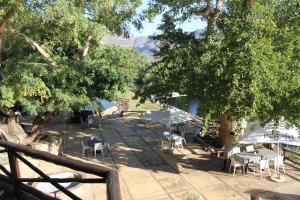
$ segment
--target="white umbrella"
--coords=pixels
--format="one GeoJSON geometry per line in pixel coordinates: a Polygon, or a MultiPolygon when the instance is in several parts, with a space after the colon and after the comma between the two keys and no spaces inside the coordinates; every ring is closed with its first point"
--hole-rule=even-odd
{"type": "Polygon", "coordinates": [[[168,106],[167,108],[159,111],[144,115],[142,118],[148,120],[162,123],[168,125],[184,123],[193,119],[194,117],[195,116],[191,114],[179,109],[172,106],[168,106]]]}
{"type": "Polygon", "coordinates": [[[142,119],[153,121],[165,124],[170,126],[170,147],[171,145],[171,137],[172,139],[171,125],[176,124],[176,125],[179,124],[184,123],[193,119],[195,116],[191,114],[179,109],[172,106],[168,106],[167,108],[159,111],[150,113],[143,116],[142,119]]]}
{"type": "MultiPolygon", "coordinates": [[[[265,125],[264,128],[260,127],[249,132],[245,134],[244,134],[243,138],[240,140],[240,144],[254,144],[273,143],[277,143],[277,160],[279,156],[279,144],[286,144],[291,145],[300,146],[300,140],[298,139],[299,135],[299,131],[296,127],[292,125],[288,125],[288,121],[287,123],[284,119],[285,118],[281,118],[277,126],[276,125],[273,121],[265,125]]],[[[279,170],[277,170],[277,176],[275,177],[271,177],[272,180],[279,181],[284,181],[284,179],[280,177],[279,170]]]]}
{"type": "Polygon", "coordinates": [[[299,136],[299,129],[295,126],[290,124],[282,118],[279,121],[277,127],[274,121],[272,121],[266,124],[264,127],[268,135],[271,135],[271,137],[275,137],[279,139],[280,140],[297,140],[299,136]]]}
{"type": "Polygon", "coordinates": [[[263,128],[259,128],[254,130],[244,134],[244,135],[240,141],[239,143],[242,144],[258,144],[271,143],[275,143],[276,141],[272,138],[268,137],[268,135],[265,129],[263,128]]]}

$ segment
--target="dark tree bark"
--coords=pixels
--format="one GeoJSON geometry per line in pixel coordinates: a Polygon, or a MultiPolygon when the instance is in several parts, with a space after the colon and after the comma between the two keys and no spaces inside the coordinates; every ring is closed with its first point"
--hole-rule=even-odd
{"type": "Polygon", "coordinates": [[[30,143],[34,141],[40,133],[42,128],[46,123],[50,121],[53,116],[53,113],[51,112],[48,112],[44,113],[44,115],[40,117],[41,116],[36,117],[33,121],[33,125],[32,130],[30,134],[30,139],[28,139],[32,141],[29,141],[30,143]]]}
{"type": "Polygon", "coordinates": [[[190,14],[191,15],[201,16],[206,19],[207,23],[207,37],[214,33],[213,32],[215,25],[215,23],[218,17],[221,12],[223,0],[217,0],[216,3],[215,8],[212,7],[211,0],[206,0],[206,4],[205,8],[193,10],[190,14]]]}
{"type": "Polygon", "coordinates": [[[12,110],[5,107],[0,107],[0,115],[1,115],[9,119],[16,117],[15,116],[14,112],[12,110]]]}
{"type": "MultiPolygon", "coordinates": [[[[0,23],[0,59],[1,61],[2,47],[2,39],[5,34],[7,26],[12,17],[13,17],[14,13],[13,9],[11,9],[7,11],[3,19],[0,23]]],[[[0,75],[1,77],[1,73],[0,75]]]]}
{"type": "Polygon", "coordinates": [[[0,23],[0,41],[1,39],[4,35],[6,30],[6,28],[10,20],[13,16],[14,12],[13,9],[10,9],[5,15],[3,19],[0,23]]]}
{"type": "Polygon", "coordinates": [[[0,135],[1,139],[16,143],[25,145],[29,145],[33,143],[40,134],[41,132],[42,127],[53,117],[53,113],[48,112],[41,116],[36,117],[33,121],[33,124],[31,132],[29,134],[25,132],[25,131],[20,124],[16,122],[15,116],[13,111],[10,109],[4,107],[0,107],[0,115],[4,117],[5,119],[4,121],[0,122],[0,135]]]}

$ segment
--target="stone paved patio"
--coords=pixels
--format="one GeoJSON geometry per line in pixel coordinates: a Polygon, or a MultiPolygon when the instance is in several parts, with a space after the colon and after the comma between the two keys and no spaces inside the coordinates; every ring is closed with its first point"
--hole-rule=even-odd
{"type": "MultiPolygon", "coordinates": [[[[113,118],[104,120],[101,133],[96,130],[88,130],[88,134],[102,134],[105,140],[111,144],[111,153],[107,151],[105,159],[99,155],[96,162],[109,166],[118,170],[120,174],[123,199],[132,199],[136,200],[143,199],[185,199],[198,196],[201,199],[211,199],[215,200],[228,199],[236,200],[249,199],[250,192],[254,190],[259,192],[261,199],[300,199],[300,166],[296,167],[287,161],[285,164],[287,173],[285,177],[287,179],[286,183],[273,183],[265,173],[262,181],[257,173],[256,177],[250,172],[244,177],[241,172],[234,176],[221,170],[223,160],[221,158],[211,157],[209,153],[202,150],[197,143],[195,145],[187,134],[188,143],[184,150],[176,151],[174,155],[168,154],[160,149],[161,133],[166,128],[161,125],[149,123],[142,120],[129,118],[113,118]]],[[[66,148],[66,153],[70,155],[74,155],[74,141],[70,140],[72,144],[70,149],[66,148]]],[[[79,152],[82,149],[78,146],[79,152]]],[[[270,173],[275,173],[272,169],[270,173]]]]}
{"type": "MultiPolygon", "coordinates": [[[[69,125],[67,130],[65,126],[58,124],[49,126],[50,131],[56,134],[61,134],[66,142],[64,152],[66,156],[116,169],[119,171],[122,196],[123,200],[160,200],[177,199],[183,200],[197,196],[201,199],[214,200],[244,200],[249,199],[250,192],[254,190],[260,194],[260,199],[273,199],[277,200],[286,199],[291,200],[300,199],[300,166],[295,166],[289,162],[285,162],[286,172],[286,183],[276,183],[271,181],[266,173],[261,181],[258,173],[255,177],[250,171],[247,175],[243,176],[241,172],[237,172],[236,176],[221,171],[223,161],[221,158],[211,157],[209,153],[202,150],[198,144],[194,144],[191,140],[191,135],[187,135],[187,139],[188,143],[183,150],[176,150],[174,155],[170,155],[160,149],[160,143],[161,132],[166,129],[164,126],[147,122],[138,119],[128,118],[113,118],[105,119],[101,130],[93,129],[89,129],[82,131],[80,125],[69,125]],[[83,137],[93,134],[101,136],[110,143],[111,151],[106,150],[104,158],[100,153],[95,159],[93,155],[83,156],[80,142],[83,137]]],[[[105,185],[93,184],[86,184],[73,190],[77,194],[83,199],[105,199],[105,185]]],[[[51,173],[68,170],[61,167],[51,166],[47,163],[34,160],[37,165],[42,168],[46,168],[48,173],[51,173]]],[[[22,174],[30,174],[28,170],[21,166],[22,170],[22,174]]],[[[275,173],[272,169],[270,173],[275,173]]]]}

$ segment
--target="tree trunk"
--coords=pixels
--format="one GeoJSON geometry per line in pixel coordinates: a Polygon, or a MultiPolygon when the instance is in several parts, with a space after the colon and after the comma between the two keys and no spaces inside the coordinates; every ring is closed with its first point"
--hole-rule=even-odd
{"type": "Polygon", "coordinates": [[[214,26],[214,22],[212,18],[208,18],[207,21],[207,27],[206,38],[207,38],[213,34],[214,26]]]}
{"type": "Polygon", "coordinates": [[[10,9],[5,15],[3,19],[0,23],[0,39],[4,36],[7,25],[12,17],[13,17],[14,12],[13,9],[10,9]]]}
{"type": "Polygon", "coordinates": [[[53,115],[53,114],[49,112],[44,114],[44,116],[40,117],[36,117],[33,122],[33,126],[31,132],[32,133],[27,134],[24,130],[21,125],[17,123],[14,114],[15,113],[11,110],[4,107],[0,108],[0,114],[5,117],[5,121],[1,122],[0,123],[0,135],[1,139],[20,144],[25,145],[31,145],[36,139],[39,135],[41,131],[41,129],[44,125],[45,123],[49,122],[49,121],[53,115]]]}
{"type": "Polygon", "coordinates": [[[220,135],[219,135],[222,141],[223,146],[225,144],[225,140],[229,137],[230,132],[235,132],[235,131],[237,127],[237,123],[233,118],[230,112],[225,112],[223,115],[220,127],[220,135]]]}
{"type": "Polygon", "coordinates": [[[30,138],[28,142],[32,143],[37,137],[40,133],[42,128],[46,123],[50,121],[53,116],[53,113],[51,112],[47,112],[41,117],[36,117],[33,122],[33,125],[32,130],[29,137],[30,138]]]}

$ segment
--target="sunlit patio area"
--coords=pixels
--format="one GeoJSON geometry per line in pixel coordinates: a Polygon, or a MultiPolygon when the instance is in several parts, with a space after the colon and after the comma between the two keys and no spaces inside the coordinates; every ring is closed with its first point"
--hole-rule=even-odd
{"type": "MultiPolygon", "coordinates": [[[[158,123],[154,123],[136,118],[128,117],[112,117],[104,119],[100,130],[94,128],[82,130],[80,125],[76,124],[71,124],[67,126],[64,124],[52,124],[45,129],[54,134],[61,134],[64,139],[64,156],[70,157],[105,166],[118,170],[120,178],[121,193],[124,200],[139,200],[184,199],[218,199],[245,200],[250,198],[250,193],[254,191],[259,194],[260,199],[300,199],[300,168],[289,161],[285,161],[286,179],[286,183],[277,183],[272,181],[267,173],[263,173],[262,181],[258,172],[255,176],[251,170],[245,176],[238,170],[234,176],[230,173],[222,171],[223,159],[213,156],[208,152],[202,150],[199,144],[193,143],[192,138],[193,135],[191,126],[190,130],[191,134],[186,134],[187,144],[182,148],[175,149],[174,154],[170,154],[161,149],[161,144],[162,132],[167,128],[158,123]],[[110,145],[110,149],[104,148],[104,156],[100,153],[95,157],[92,153],[88,152],[84,155],[82,153],[82,146],[81,142],[85,136],[90,136],[97,135],[110,145]]],[[[82,188],[76,186],[73,193],[83,194],[82,199],[105,199],[105,184],[102,191],[97,191],[93,185],[87,187],[86,185],[82,188]]],[[[51,173],[64,171],[63,169],[57,168],[52,168],[51,173]]],[[[37,163],[41,169],[49,166],[37,163]]],[[[271,166],[271,174],[275,173],[271,166]]],[[[26,170],[22,169],[25,174],[26,170]]]]}

